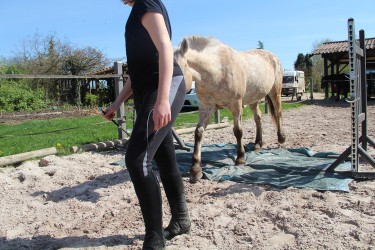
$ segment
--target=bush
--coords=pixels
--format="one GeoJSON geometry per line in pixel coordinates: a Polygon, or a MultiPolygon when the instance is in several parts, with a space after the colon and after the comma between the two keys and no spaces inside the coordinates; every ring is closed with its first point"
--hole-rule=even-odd
{"type": "Polygon", "coordinates": [[[50,102],[46,100],[45,93],[41,90],[31,90],[27,85],[20,82],[12,81],[8,81],[2,80],[0,83],[0,109],[7,112],[18,111],[26,111],[42,109],[47,108],[50,102]]]}
{"type": "Polygon", "coordinates": [[[87,93],[84,98],[84,101],[85,105],[92,107],[94,107],[98,105],[99,98],[97,98],[99,97],[93,94],[87,93]]]}

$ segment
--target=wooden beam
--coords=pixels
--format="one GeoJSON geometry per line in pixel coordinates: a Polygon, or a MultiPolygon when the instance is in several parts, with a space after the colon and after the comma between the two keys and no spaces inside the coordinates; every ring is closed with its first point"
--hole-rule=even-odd
{"type": "MultiPolygon", "coordinates": [[[[228,127],[230,124],[227,122],[223,122],[225,123],[209,124],[206,128],[206,130],[213,129],[218,129],[228,127]]],[[[176,129],[176,133],[178,134],[182,134],[191,133],[195,131],[196,127],[192,127],[190,128],[176,129]]]]}
{"type": "Polygon", "coordinates": [[[29,159],[41,157],[49,155],[57,154],[57,149],[54,147],[50,148],[48,148],[19,154],[2,157],[0,157],[0,166],[4,166],[11,165],[13,164],[22,162],[29,159]]]}
{"type": "Polygon", "coordinates": [[[88,151],[99,150],[110,148],[121,145],[125,145],[126,144],[128,140],[126,139],[118,139],[120,140],[116,140],[110,141],[100,142],[82,145],[80,146],[74,146],[70,148],[70,152],[73,153],[79,153],[88,151]]]}

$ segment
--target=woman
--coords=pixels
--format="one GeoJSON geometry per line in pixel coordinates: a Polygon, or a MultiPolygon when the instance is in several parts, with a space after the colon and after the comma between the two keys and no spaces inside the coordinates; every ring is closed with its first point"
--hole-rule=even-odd
{"type": "Polygon", "coordinates": [[[163,249],[165,245],[165,239],[170,239],[177,235],[190,232],[190,221],[184,193],[183,182],[177,166],[172,131],[172,124],[180,111],[183,104],[186,90],[185,83],[181,70],[173,58],[173,48],[171,42],[171,28],[167,12],[161,0],[121,0],[126,4],[132,7],[125,29],[126,50],[129,75],[123,89],[113,104],[105,110],[104,117],[109,120],[113,118],[120,105],[133,94],[137,116],[126,152],[125,162],[138,197],[145,225],[145,234],[143,249],[163,249]],[[162,221],[162,201],[159,183],[151,168],[151,160],[155,160],[160,172],[160,176],[171,210],[172,217],[168,227],[163,230],[162,221]]]}

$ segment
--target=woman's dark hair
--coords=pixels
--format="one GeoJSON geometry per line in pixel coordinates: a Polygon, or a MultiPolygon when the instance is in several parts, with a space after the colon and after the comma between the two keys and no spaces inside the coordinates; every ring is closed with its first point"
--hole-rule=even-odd
{"type": "MultiPolygon", "coordinates": [[[[128,0],[128,2],[133,3],[137,0],[128,0]]],[[[128,3],[124,0],[120,0],[125,4],[126,4],[128,3]]]]}

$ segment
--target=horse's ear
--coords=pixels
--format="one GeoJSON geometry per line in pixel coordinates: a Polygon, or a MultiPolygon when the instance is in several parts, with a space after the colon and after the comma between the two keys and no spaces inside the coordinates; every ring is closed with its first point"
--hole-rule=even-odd
{"type": "Polygon", "coordinates": [[[186,39],[184,38],[182,42],[181,43],[181,47],[180,45],[181,49],[180,47],[181,52],[183,55],[187,52],[188,48],[188,43],[186,39]]]}

